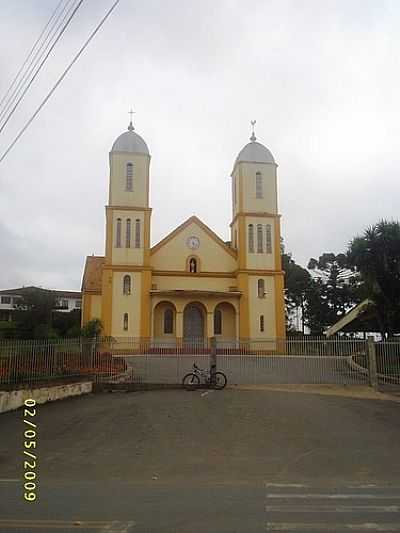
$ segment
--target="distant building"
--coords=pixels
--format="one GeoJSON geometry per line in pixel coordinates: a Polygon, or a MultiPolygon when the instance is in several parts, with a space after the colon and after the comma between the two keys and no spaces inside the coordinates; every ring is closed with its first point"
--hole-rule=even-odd
{"type": "Polygon", "coordinates": [[[365,298],[362,302],[355,306],[339,319],[336,323],[329,327],[325,333],[328,338],[334,335],[349,334],[355,338],[366,338],[369,336],[373,336],[375,341],[383,340],[380,331],[380,327],[377,318],[374,301],[365,298]]]}
{"type": "Polygon", "coordinates": [[[58,311],[67,312],[81,308],[82,296],[80,291],[72,291],[50,290],[32,286],[28,287],[13,289],[0,290],[0,321],[11,321],[17,304],[21,301],[23,293],[28,289],[30,290],[45,291],[52,292],[56,298],[56,306],[53,310],[58,311]]]}
{"type": "MultiPolygon", "coordinates": [[[[305,324],[303,328],[303,309],[299,306],[288,310],[288,320],[292,331],[301,332],[305,334],[309,334],[310,330],[305,324]]],[[[337,280],[339,286],[347,286],[359,283],[359,275],[358,273],[347,268],[340,268],[337,280]]],[[[305,268],[315,282],[319,280],[326,285],[329,281],[329,272],[316,268],[305,268]]]]}

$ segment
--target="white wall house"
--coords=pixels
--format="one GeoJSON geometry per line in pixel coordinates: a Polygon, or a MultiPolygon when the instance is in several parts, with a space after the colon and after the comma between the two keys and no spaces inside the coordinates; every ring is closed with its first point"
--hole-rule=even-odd
{"type": "MultiPolygon", "coordinates": [[[[48,290],[32,286],[30,287],[25,287],[13,289],[0,290],[0,321],[11,321],[15,307],[21,300],[23,292],[28,289],[33,290],[48,290]]],[[[73,310],[81,308],[82,297],[80,291],[70,291],[52,290],[51,292],[55,295],[57,304],[54,310],[56,311],[69,312],[73,310]]]]}

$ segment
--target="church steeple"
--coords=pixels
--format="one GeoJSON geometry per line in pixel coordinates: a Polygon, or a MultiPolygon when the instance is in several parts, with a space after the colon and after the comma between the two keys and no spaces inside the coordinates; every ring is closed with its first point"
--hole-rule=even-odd
{"type": "Polygon", "coordinates": [[[278,225],[273,221],[278,217],[277,198],[277,181],[276,170],[277,166],[271,151],[258,141],[255,134],[256,119],[250,121],[252,129],[250,140],[239,153],[235,161],[232,173],[232,211],[231,236],[233,244],[239,251],[240,268],[256,268],[257,264],[261,268],[273,269],[278,263],[278,256],[279,252],[272,243],[274,232],[279,232],[278,225]],[[270,216],[272,220],[265,220],[266,215],[270,216]]]}
{"type": "Polygon", "coordinates": [[[133,111],[130,110],[131,119],[127,129],[115,141],[110,152],[110,167],[109,200],[107,208],[107,235],[106,250],[107,262],[113,264],[147,265],[149,260],[150,234],[149,182],[150,158],[149,149],[143,138],[135,132],[132,120],[133,111]]]}

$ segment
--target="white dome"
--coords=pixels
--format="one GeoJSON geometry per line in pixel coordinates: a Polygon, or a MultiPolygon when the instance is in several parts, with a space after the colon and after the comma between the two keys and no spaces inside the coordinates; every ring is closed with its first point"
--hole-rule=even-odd
{"type": "Polygon", "coordinates": [[[236,159],[235,165],[240,162],[270,163],[276,164],[271,152],[262,144],[253,140],[242,148],[236,159]]]}
{"type": "Polygon", "coordinates": [[[149,155],[149,150],[147,145],[143,138],[136,133],[133,128],[132,124],[130,124],[127,131],[121,134],[115,141],[112,147],[111,152],[128,152],[133,153],[144,154],[149,155]]]}

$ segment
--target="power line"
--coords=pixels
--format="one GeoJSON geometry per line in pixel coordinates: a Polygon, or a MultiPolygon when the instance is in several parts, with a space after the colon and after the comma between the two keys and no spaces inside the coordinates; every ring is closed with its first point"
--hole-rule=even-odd
{"type": "Polygon", "coordinates": [[[0,133],[3,131],[6,125],[9,121],[11,117],[14,113],[16,109],[33,83],[52,51],[60,39],[76,13],[80,7],[84,0],[79,0],[78,4],[74,8],[72,12],[68,17],[50,48],[36,70],[33,76],[14,105],[6,118],[0,128],[0,133]]]}
{"type": "MultiPolygon", "coordinates": [[[[39,57],[39,59],[32,68],[32,64],[40,53],[49,36],[52,32],[59,19],[60,19],[68,4],[72,2],[72,0],[67,0],[65,5],[55,19],[44,38],[39,48],[35,53],[24,73],[4,105],[0,113],[0,118],[2,117],[15,101],[16,97],[15,95],[19,92],[21,84],[23,84],[26,78],[37,64],[40,60],[43,54],[39,57]]],[[[10,91],[12,86],[16,81],[23,68],[28,61],[41,37],[45,32],[55,14],[58,7],[62,4],[64,0],[61,1],[46,25],[40,36],[34,45],[31,51],[11,85],[5,96],[2,98],[2,104],[6,97],[6,96],[10,91]]],[[[52,34],[50,41],[54,38],[52,34]]],[[[47,50],[48,45],[46,47],[47,50]]]]}
{"type": "Polygon", "coordinates": [[[74,6],[76,0],[66,0],[66,2],[62,9],[58,14],[48,31],[39,47],[36,51],[25,71],[3,108],[0,114],[1,121],[8,111],[15,102],[26,84],[37,66],[39,64],[47,50],[57,36],[62,25],[63,25],[74,6]],[[61,18],[62,20],[58,25],[58,23],[61,18]]]}
{"type": "Polygon", "coordinates": [[[40,40],[45,32],[51,21],[54,17],[59,8],[64,1],[65,0],[61,0],[58,4],[44,28],[40,34],[22,65],[15,76],[8,89],[1,99],[0,104],[0,108],[19,76],[29,59],[40,40]]]}
{"type": "Polygon", "coordinates": [[[75,63],[86,48],[90,42],[111,14],[115,7],[119,4],[120,0],[116,0],[89,36],[87,40],[64,71],[55,84],[46,96],[34,113],[11,143],[3,154],[0,159],[0,163],[2,162],[29,126],[33,121],[50,98],[75,63]]]}

